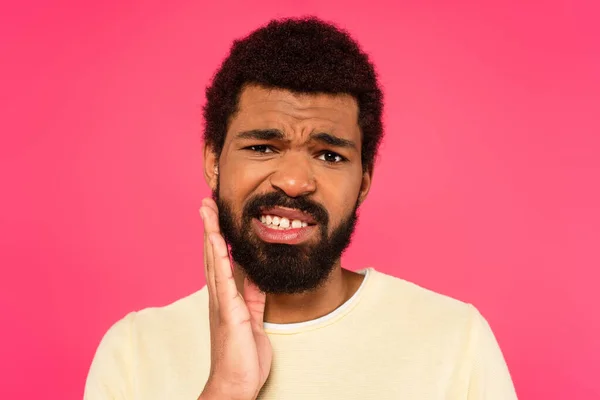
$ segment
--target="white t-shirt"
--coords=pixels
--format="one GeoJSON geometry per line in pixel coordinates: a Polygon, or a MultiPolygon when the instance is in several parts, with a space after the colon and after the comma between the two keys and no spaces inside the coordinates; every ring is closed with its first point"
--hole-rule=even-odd
{"type": "MultiPolygon", "coordinates": [[[[290,324],[264,324],[273,348],[273,361],[269,378],[259,396],[261,400],[287,399],[402,400],[513,400],[517,398],[501,351],[488,324],[473,306],[427,290],[403,280],[369,269],[360,288],[350,300],[327,316],[306,323],[290,324]]],[[[84,395],[86,400],[195,400],[201,392],[208,377],[210,366],[210,346],[208,316],[208,291],[203,289],[166,307],[146,309],[126,316],[109,329],[99,346],[89,372],[84,395]]]]}

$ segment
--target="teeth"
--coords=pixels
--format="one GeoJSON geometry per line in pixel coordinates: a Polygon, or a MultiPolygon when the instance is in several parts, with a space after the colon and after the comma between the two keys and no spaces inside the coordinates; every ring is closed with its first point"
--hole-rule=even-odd
{"type": "Polygon", "coordinates": [[[261,215],[260,220],[263,224],[271,228],[276,229],[291,229],[289,228],[296,229],[306,227],[308,226],[308,223],[297,219],[291,220],[285,217],[281,217],[269,215],[261,215]]]}

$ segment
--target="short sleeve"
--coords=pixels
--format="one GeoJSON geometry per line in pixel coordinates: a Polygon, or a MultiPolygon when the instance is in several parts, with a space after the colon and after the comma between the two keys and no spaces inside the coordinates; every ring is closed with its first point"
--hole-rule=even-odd
{"type": "Polygon", "coordinates": [[[132,379],[132,356],[131,329],[135,313],[130,313],[111,327],[103,337],[96,351],[89,370],[84,391],[84,400],[125,400],[133,398],[131,385],[132,379]]]}
{"type": "Polygon", "coordinates": [[[471,367],[469,379],[468,400],[516,400],[517,398],[513,383],[503,355],[495,337],[488,323],[480,313],[473,306],[473,311],[471,353],[471,367]]]}

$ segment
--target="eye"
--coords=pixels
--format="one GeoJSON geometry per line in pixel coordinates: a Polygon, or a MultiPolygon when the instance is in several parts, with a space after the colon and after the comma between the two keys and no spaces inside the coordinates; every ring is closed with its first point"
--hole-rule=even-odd
{"type": "Polygon", "coordinates": [[[273,150],[267,145],[255,145],[247,147],[245,149],[255,152],[260,153],[273,153],[273,150]]]}
{"type": "Polygon", "coordinates": [[[339,163],[347,160],[342,156],[334,152],[328,151],[321,153],[321,155],[317,159],[322,160],[329,163],[339,163]]]}

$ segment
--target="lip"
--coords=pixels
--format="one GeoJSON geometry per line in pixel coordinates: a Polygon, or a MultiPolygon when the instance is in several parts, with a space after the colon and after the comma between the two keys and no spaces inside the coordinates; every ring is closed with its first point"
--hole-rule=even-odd
{"type": "Polygon", "coordinates": [[[286,208],[282,207],[273,207],[271,208],[266,208],[261,210],[262,215],[275,215],[280,217],[284,217],[290,220],[294,220],[295,219],[307,222],[310,226],[317,223],[311,215],[295,209],[286,208]]]}
{"type": "Polygon", "coordinates": [[[257,219],[252,219],[252,225],[255,232],[259,238],[265,242],[272,243],[276,243],[294,245],[302,244],[310,239],[312,235],[314,235],[317,230],[317,225],[309,225],[305,227],[288,229],[284,230],[273,229],[266,226],[257,219]]]}

